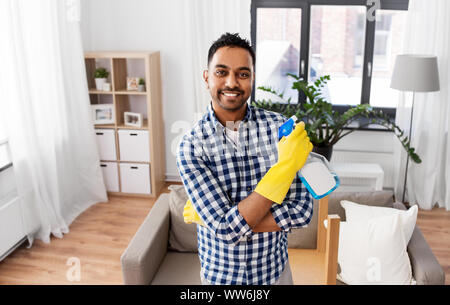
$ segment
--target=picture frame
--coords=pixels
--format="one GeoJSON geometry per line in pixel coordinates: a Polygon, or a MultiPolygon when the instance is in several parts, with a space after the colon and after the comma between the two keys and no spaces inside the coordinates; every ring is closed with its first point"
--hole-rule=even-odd
{"type": "Polygon", "coordinates": [[[115,116],[114,105],[112,104],[94,104],[96,105],[91,105],[92,115],[93,120],[94,124],[114,124],[115,122],[115,116]]]}
{"type": "Polygon", "coordinates": [[[127,90],[130,91],[138,91],[139,79],[139,77],[127,77],[127,90]]]}
{"type": "Polygon", "coordinates": [[[141,128],[143,124],[143,116],[141,113],[125,112],[124,113],[124,124],[125,126],[129,126],[141,128]]]}

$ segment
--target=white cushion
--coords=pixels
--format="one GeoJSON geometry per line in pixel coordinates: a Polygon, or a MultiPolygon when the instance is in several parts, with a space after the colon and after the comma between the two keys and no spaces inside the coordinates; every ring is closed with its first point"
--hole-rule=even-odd
{"type": "Polygon", "coordinates": [[[394,215],[399,215],[405,238],[406,243],[407,245],[413,233],[416,222],[418,210],[417,204],[407,210],[401,210],[393,208],[382,207],[374,206],[369,206],[352,202],[346,200],[342,200],[341,205],[345,210],[346,217],[346,221],[349,223],[355,221],[367,222],[372,219],[383,216],[394,215]]]}
{"type": "Polygon", "coordinates": [[[414,284],[410,262],[406,249],[407,244],[405,238],[399,215],[394,214],[386,216],[378,217],[365,222],[358,221],[348,222],[341,222],[340,227],[338,262],[341,270],[337,278],[345,283],[354,285],[363,284],[414,284]]]}

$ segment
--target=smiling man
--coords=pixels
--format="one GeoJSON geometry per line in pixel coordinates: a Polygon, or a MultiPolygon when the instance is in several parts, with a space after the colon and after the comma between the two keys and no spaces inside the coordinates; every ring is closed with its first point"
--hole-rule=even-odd
{"type": "Polygon", "coordinates": [[[177,151],[177,165],[184,185],[190,199],[185,208],[185,221],[197,223],[198,245],[202,284],[293,284],[287,254],[287,235],[291,229],[307,226],[312,217],[312,200],[296,174],[304,164],[312,146],[301,122],[289,136],[278,141],[278,129],[287,120],[283,115],[250,106],[247,102],[251,94],[254,77],[255,54],[248,42],[235,34],[226,33],[213,43],[208,52],[208,69],[203,72],[204,81],[212,99],[205,115],[183,138],[177,151]]]}
{"type": "Polygon", "coordinates": [[[204,80],[213,100],[213,108],[222,123],[229,121],[235,121],[244,117],[247,107],[246,103],[252,91],[252,85],[254,73],[253,68],[253,57],[248,50],[240,47],[226,46],[217,48],[220,44],[216,48],[215,44],[210,50],[208,58],[208,65],[211,69],[205,70],[203,73],[204,80]]]}

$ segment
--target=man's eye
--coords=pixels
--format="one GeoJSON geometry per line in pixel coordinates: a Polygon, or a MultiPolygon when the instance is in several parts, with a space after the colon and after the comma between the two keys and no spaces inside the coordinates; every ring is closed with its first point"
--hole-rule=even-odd
{"type": "Polygon", "coordinates": [[[245,72],[241,72],[243,73],[240,73],[240,77],[243,78],[248,78],[250,76],[249,73],[245,72]]]}
{"type": "Polygon", "coordinates": [[[225,71],[221,70],[217,70],[216,73],[216,75],[221,76],[223,76],[227,73],[225,71]]]}

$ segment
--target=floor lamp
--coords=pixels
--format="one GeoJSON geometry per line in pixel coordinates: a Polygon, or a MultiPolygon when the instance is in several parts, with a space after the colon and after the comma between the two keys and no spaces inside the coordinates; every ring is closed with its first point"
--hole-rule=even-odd
{"type": "MultiPolygon", "coordinates": [[[[391,80],[391,84],[390,87],[401,91],[412,91],[413,93],[409,133],[410,141],[412,137],[412,126],[415,92],[426,92],[439,91],[440,88],[439,83],[439,77],[437,63],[437,56],[423,55],[404,54],[397,56],[391,80]]],[[[408,154],[407,159],[405,174],[402,203],[404,202],[405,196],[409,158],[408,154]]]]}

